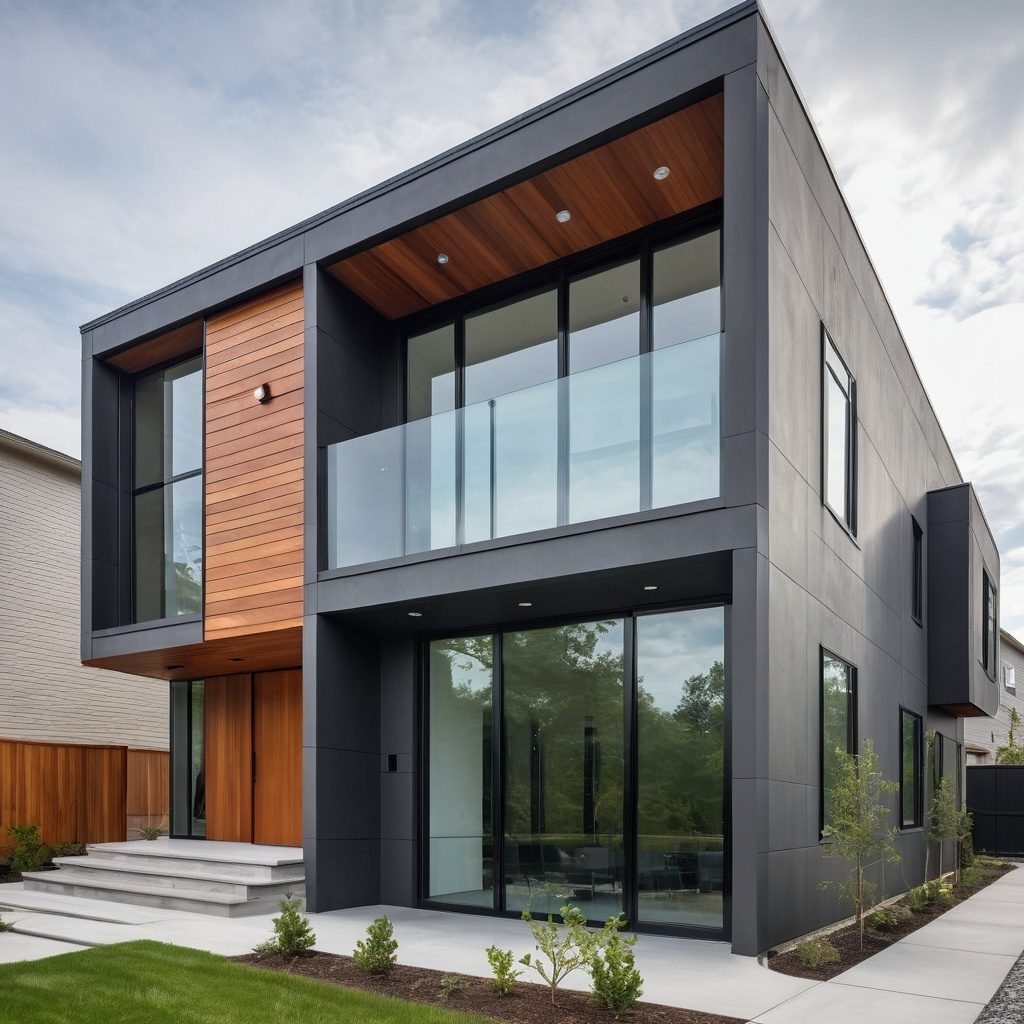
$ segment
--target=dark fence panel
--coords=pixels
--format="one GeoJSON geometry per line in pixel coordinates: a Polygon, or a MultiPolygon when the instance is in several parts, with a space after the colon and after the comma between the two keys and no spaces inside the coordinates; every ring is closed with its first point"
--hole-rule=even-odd
{"type": "Polygon", "coordinates": [[[1024,766],[998,765],[1000,766],[976,765],[967,767],[966,798],[968,807],[973,817],[973,841],[975,851],[1000,856],[1024,856],[1024,766]]]}

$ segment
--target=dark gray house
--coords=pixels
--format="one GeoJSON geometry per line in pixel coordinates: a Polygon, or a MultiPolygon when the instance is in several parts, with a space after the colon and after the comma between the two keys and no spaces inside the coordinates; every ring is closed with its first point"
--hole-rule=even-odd
{"type": "Polygon", "coordinates": [[[381,903],[503,915],[577,902],[594,921],[622,911],[636,928],[728,940],[736,953],[755,954],[846,914],[816,883],[841,869],[820,855],[836,751],[870,737],[902,793],[892,802],[905,864],[880,880],[887,895],[923,878],[928,784],[942,772],[961,780],[963,719],[997,708],[999,555],[972,488],[963,480],[804,107],[756,3],[747,3],[358,197],[84,326],[83,661],[171,681],[174,834],[303,847],[311,911],[381,903]]]}

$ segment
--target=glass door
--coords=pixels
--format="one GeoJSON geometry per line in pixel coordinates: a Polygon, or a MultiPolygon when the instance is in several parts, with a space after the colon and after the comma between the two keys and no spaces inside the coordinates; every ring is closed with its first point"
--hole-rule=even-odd
{"type": "Polygon", "coordinates": [[[172,681],[171,686],[171,815],[170,836],[177,838],[204,838],[206,834],[206,817],[204,763],[204,681],[172,681]]]}

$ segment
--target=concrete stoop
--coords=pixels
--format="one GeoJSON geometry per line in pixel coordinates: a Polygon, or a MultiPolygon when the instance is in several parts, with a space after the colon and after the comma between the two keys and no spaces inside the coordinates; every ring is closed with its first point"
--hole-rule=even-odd
{"type": "Polygon", "coordinates": [[[26,873],[23,877],[25,891],[84,898],[226,917],[274,913],[282,896],[290,894],[302,900],[305,893],[305,874],[301,850],[222,843],[158,841],[88,845],[86,856],[55,858],[56,871],[26,873]]]}

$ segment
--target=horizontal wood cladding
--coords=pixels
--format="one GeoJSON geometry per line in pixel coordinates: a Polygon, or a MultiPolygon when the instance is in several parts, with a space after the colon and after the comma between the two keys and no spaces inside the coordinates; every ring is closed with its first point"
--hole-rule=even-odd
{"type": "Polygon", "coordinates": [[[290,630],[302,624],[303,494],[303,294],[297,281],[209,318],[206,325],[205,371],[205,547],[204,636],[207,642],[290,630]],[[263,383],[269,387],[271,399],[262,405],[254,400],[252,391],[263,383]]]}
{"type": "MultiPolygon", "coordinates": [[[[224,634],[198,644],[152,650],[91,660],[87,665],[161,679],[207,679],[211,677],[236,673],[243,669],[255,671],[289,668],[301,663],[302,630],[300,625],[265,632],[258,627],[248,631],[251,635],[238,635],[231,627],[222,623],[224,634]]],[[[292,575],[281,579],[282,583],[292,578],[294,571],[288,564],[294,556],[289,552],[284,563],[274,564],[277,556],[261,560],[265,568],[240,578],[246,581],[245,586],[263,583],[267,578],[262,574],[286,567],[292,575]]],[[[298,613],[290,612],[293,618],[301,616],[301,604],[298,613]]],[[[227,567],[233,572],[236,566],[227,567]]]]}
{"type": "Polygon", "coordinates": [[[723,96],[719,93],[499,192],[333,264],[328,270],[383,315],[395,319],[544,265],[718,199],[723,195],[724,141],[723,96]],[[653,179],[653,170],[666,165],[671,171],[662,181],[653,179]],[[554,215],[562,209],[569,209],[572,218],[563,224],[554,215]],[[450,257],[443,267],[436,260],[440,252],[450,257]]]}

